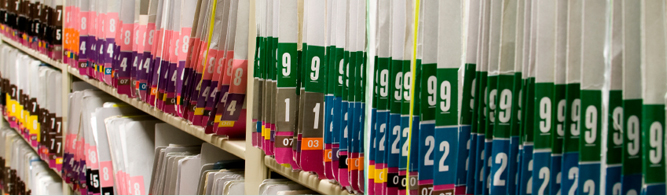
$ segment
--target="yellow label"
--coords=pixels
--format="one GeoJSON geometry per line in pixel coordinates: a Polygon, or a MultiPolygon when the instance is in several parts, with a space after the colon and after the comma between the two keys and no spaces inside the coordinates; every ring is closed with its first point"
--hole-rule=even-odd
{"type": "Polygon", "coordinates": [[[375,166],[373,165],[369,165],[368,167],[369,169],[368,178],[371,179],[375,179],[375,166]]]}
{"type": "Polygon", "coordinates": [[[222,121],[220,122],[218,127],[233,127],[235,123],[235,121],[222,121]]]}
{"type": "Polygon", "coordinates": [[[271,137],[270,130],[271,132],[270,128],[263,127],[264,139],[266,140],[270,140],[270,135],[271,137]]]}
{"type": "Polygon", "coordinates": [[[195,110],[194,114],[197,115],[203,115],[204,110],[205,109],[201,107],[197,107],[195,110]]]}
{"type": "Polygon", "coordinates": [[[386,179],[387,174],[388,170],[389,169],[385,168],[383,169],[375,169],[375,183],[383,183],[387,182],[386,179]]]}
{"type": "Polygon", "coordinates": [[[281,166],[289,168],[291,168],[291,165],[286,163],[287,164],[281,164],[281,166]]]}
{"type": "Polygon", "coordinates": [[[30,134],[36,134],[38,137],[38,142],[39,140],[39,136],[40,124],[38,121],[38,117],[34,115],[30,115],[28,118],[28,127],[30,131],[30,134]]]}
{"type": "Polygon", "coordinates": [[[56,158],[56,164],[62,164],[63,160],[62,158],[56,158]]]}
{"type": "Polygon", "coordinates": [[[264,139],[266,133],[266,129],[265,125],[262,125],[261,128],[261,135],[264,139]]]}
{"type": "Polygon", "coordinates": [[[220,121],[221,115],[215,115],[214,120],[215,123],[219,123],[220,121]]]}

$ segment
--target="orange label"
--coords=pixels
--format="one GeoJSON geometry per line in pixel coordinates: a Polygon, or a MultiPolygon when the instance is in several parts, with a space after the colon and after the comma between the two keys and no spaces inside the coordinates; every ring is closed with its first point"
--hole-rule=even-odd
{"type": "Polygon", "coordinates": [[[364,165],[363,167],[364,163],[364,158],[363,156],[358,158],[358,162],[360,165],[358,168],[358,170],[363,171],[364,169],[364,165]]]}
{"type": "Polygon", "coordinates": [[[350,172],[351,171],[358,170],[359,165],[358,162],[359,159],[357,158],[348,158],[348,161],[353,164],[348,164],[350,172]]]}
{"type": "Polygon", "coordinates": [[[332,160],[332,150],[330,149],[325,149],[324,152],[324,162],[331,162],[332,160]]]}
{"type": "Polygon", "coordinates": [[[323,148],[323,138],[303,138],[302,141],[301,150],[322,150],[323,148]]]}

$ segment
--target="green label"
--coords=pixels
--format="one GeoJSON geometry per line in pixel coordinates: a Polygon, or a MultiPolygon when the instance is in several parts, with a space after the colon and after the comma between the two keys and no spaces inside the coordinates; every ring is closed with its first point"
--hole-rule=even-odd
{"type": "Polygon", "coordinates": [[[320,46],[309,45],[307,51],[307,62],[306,64],[307,66],[305,79],[306,83],[306,91],[311,92],[325,93],[326,86],[326,82],[325,75],[326,69],[324,68],[326,63],[324,53],[326,48],[320,46]]]}
{"type": "Polygon", "coordinates": [[[487,76],[487,84],[484,99],[486,107],[486,118],[485,139],[493,140],[494,132],[494,125],[497,118],[497,114],[496,111],[499,97],[498,84],[499,75],[492,76],[487,76]]]}
{"type": "Polygon", "coordinates": [[[346,70],[347,79],[346,80],[344,86],[347,86],[347,100],[351,102],[355,101],[356,92],[355,89],[357,89],[357,77],[359,65],[358,66],[358,61],[361,61],[360,57],[357,52],[350,52],[349,55],[349,59],[346,70]]]}
{"type": "Polygon", "coordinates": [[[343,48],[336,48],[335,55],[335,59],[333,56],[335,63],[331,64],[334,65],[336,69],[337,70],[331,73],[330,72],[330,77],[333,77],[336,82],[334,82],[334,96],[338,97],[342,97],[342,92],[345,74],[345,63],[346,58],[345,57],[347,53],[343,48]]]}
{"type": "Polygon", "coordinates": [[[472,122],[473,117],[472,117],[474,106],[475,95],[474,94],[474,90],[476,71],[476,64],[465,64],[464,82],[463,87],[461,115],[461,124],[466,125],[470,125],[472,122]]]}
{"type": "Polygon", "coordinates": [[[653,104],[649,105],[645,104],[642,107],[642,124],[641,128],[642,132],[643,146],[642,145],[643,153],[643,164],[644,184],[661,183],[665,183],[664,146],[665,146],[664,139],[665,106],[664,104],[653,104]]]}
{"type": "Polygon", "coordinates": [[[633,99],[631,100],[623,100],[623,105],[624,121],[623,125],[624,135],[623,156],[622,165],[623,175],[638,174],[642,172],[642,145],[641,140],[642,133],[641,129],[642,111],[642,99],[633,99]]]}
{"type": "Polygon", "coordinates": [[[402,69],[403,60],[391,60],[391,63],[389,73],[389,89],[391,89],[389,93],[390,99],[389,108],[390,106],[390,113],[394,113],[401,114],[401,106],[403,95],[403,90],[402,86],[403,82],[403,74],[402,69]]]}
{"type": "Polygon", "coordinates": [[[623,143],[623,120],[622,91],[620,90],[610,90],[609,95],[609,113],[608,117],[607,154],[607,159],[606,157],[607,164],[618,164],[622,163],[623,143]]]}
{"type": "Polygon", "coordinates": [[[391,76],[389,69],[391,61],[391,58],[378,58],[375,67],[379,68],[378,69],[378,73],[376,77],[378,81],[377,89],[378,93],[377,106],[378,110],[385,110],[389,109],[389,96],[392,91],[392,87],[389,85],[391,76]]]}
{"type": "Polygon", "coordinates": [[[513,82],[513,96],[512,111],[514,116],[511,121],[512,125],[510,135],[513,136],[519,136],[522,122],[521,123],[522,101],[522,84],[523,86],[522,73],[520,72],[515,72],[513,82]]]}
{"type": "Polygon", "coordinates": [[[492,92],[489,97],[490,101],[495,95],[495,104],[494,127],[493,134],[494,138],[509,138],[511,132],[514,115],[516,108],[513,104],[517,102],[514,101],[516,93],[513,93],[515,75],[499,75],[497,83],[497,88],[496,92],[492,92]]]}
{"type": "Polygon", "coordinates": [[[478,134],[484,134],[486,130],[486,102],[485,100],[487,96],[486,89],[487,81],[487,72],[481,71],[478,76],[479,80],[477,80],[478,84],[475,90],[477,91],[476,98],[476,103],[475,109],[476,107],[475,116],[475,124],[473,128],[478,134]]]}
{"type": "Polygon", "coordinates": [[[351,52],[347,51],[344,51],[344,57],[342,67],[343,65],[342,73],[340,74],[340,78],[342,82],[341,87],[341,96],[343,101],[348,101],[349,99],[349,83],[350,67],[351,61],[355,60],[351,57],[351,52]]]}
{"type": "Polygon", "coordinates": [[[277,78],[277,69],[278,63],[277,59],[278,43],[278,38],[276,37],[272,38],[271,37],[271,42],[272,46],[271,51],[271,57],[269,66],[271,71],[270,72],[270,79],[274,80],[274,82],[277,78]]]}
{"type": "Polygon", "coordinates": [[[408,60],[402,60],[402,69],[403,77],[402,84],[398,84],[402,86],[402,95],[403,97],[401,103],[401,112],[399,112],[403,115],[408,115],[409,113],[410,108],[411,90],[412,74],[410,66],[410,61],[408,60]]]}
{"type": "Polygon", "coordinates": [[[563,151],[563,140],[565,135],[566,99],[566,84],[554,84],[554,96],[553,100],[554,100],[552,107],[552,117],[553,121],[552,126],[552,150],[551,148],[553,154],[561,154],[563,151]]]}
{"type": "Polygon", "coordinates": [[[297,55],[297,43],[278,43],[278,52],[279,56],[278,61],[279,69],[278,78],[278,82],[277,87],[296,87],[297,65],[297,59],[295,58],[297,55]]]}
{"type": "Polygon", "coordinates": [[[333,95],[335,91],[336,77],[337,70],[338,66],[336,62],[336,50],[335,46],[328,46],[326,49],[326,62],[327,60],[326,67],[327,71],[326,75],[327,87],[327,94],[333,95]]]}
{"type": "Polygon", "coordinates": [[[572,83],[566,85],[566,92],[565,133],[563,152],[565,153],[570,152],[575,152],[579,151],[579,140],[581,127],[580,118],[581,111],[580,88],[580,83],[572,83]]]}
{"type": "Polygon", "coordinates": [[[551,143],[552,125],[556,119],[553,119],[553,101],[554,83],[536,83],[534,89],[535,93],[534,110],[535,108],[534,117],[534,136],[534,149],[551,149],[551,143]]]}
{"type": "Polygon", "coordinates": [[[437,69],[437,77],[438,83],[436,93],[437,100],[436,107],[436,126],[441,126],[458,125],[458,68],[445,68],[443,69],[437,69]]]}
{"type": "Polygon", "coordinates": [[[593,162],[601,160],[601,134],[602,122],[601,107],[602,101],[601,96],[602,94],[600,90],[581,90],[581,96],[586,99],[581,99],[581,111],[580,116],[581,128],[580,147],[580,162],[593,162]]]}
{"type": "Polygon", "coordinates": [[[365,58],[364,52],[360,51],[356,52],[354,52],[355,57],[356,56],[354,80],[349,82],[354,82],[354,90],[353,88],[354,94],[354,101],[359,102],[364,101],[363,92],[364,94],[364,78],[366,73],[365,70],[365,58]]]}
{"type": "Polygon", "coordinates": [[[254,65],[253,70],[254,68],[253,77],[257,78],[260,77],[261,77],[261,64],[260,66],[261,53],[264,48],[263,47],[263,38],[258,36],[256,38],[256,47],[254,59],[254,65]]]}
{"type": "Polygon", "coordinates": [[[437,68],[437,64],[423,64],[421,67],[422,74],[420,86],[424,88],[419,92],[421,97],[421,113],[420,120],[422,121],[435,120],[436,107],[438,104],[438,98],[437,100],[438,92],[438,85],[437,68]]]}
{"type": "MultiPolygon", "coordinates": [[[[415,87],[413,95],[414,98],[413,115],[418,116],[419,116],[421,111],[420,107],[421,103],[421,87],[420,82],[422,77],[423,77],[421,68],[422,66],[422,60],[420,59],[416,59],[416,64],[415,83],[414,87],[415,87]]],[[[419,126],[417,125],[412,125],[415,126],[419,126]]],[[[420,120],[422,119],[421,117],[420,120]]]]}
{"type": "Polygon", "coordinates": [[[522,142],[532,143],[534,140],[533,134],[534,135],[534,112],[536,112],[534,107],[535,99],[534,100],[535,94],[535,77],[526,78],[524,91],[525,93],[525,100],[523,106],[525,106],[524,111],[525,115],[521,115],[526,117],[523,127],[522,132],[523,132],[522,136],[523,136],[522,142]]]}

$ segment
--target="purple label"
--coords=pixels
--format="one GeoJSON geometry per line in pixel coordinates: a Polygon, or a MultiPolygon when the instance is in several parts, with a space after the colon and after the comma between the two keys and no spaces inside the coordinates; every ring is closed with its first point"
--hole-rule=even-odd
{"type": "Polygon", "coordinates": [[[225,112],[223,112],[221,119],[222,120],[226,121],[231,120],[235,121],[239,119],[245,98],[245,94],[234,94],[230,93],[228,96],[225,106],[226,107],[225,112]]]}

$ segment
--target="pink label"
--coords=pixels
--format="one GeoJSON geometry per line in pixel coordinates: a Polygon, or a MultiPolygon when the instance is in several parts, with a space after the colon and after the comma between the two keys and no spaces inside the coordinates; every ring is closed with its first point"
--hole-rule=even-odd
{"type": "Polygon", "coordinates": [[[116,20],[116,26],[114,38],[117,46],[120,46],[121,43],[119,42],[123,42],[121,40],[121,36],[123,28],[123,24],[122,20],[116,20]]]}
{"type": "Polygon", "coordinates": [[[120,34],[120,41],[116,41],[120,43],[120,50],[123,51],[132,51],[132,44],[133,36],[134,24],[130,23],[126,24],[122,24],[122,26],[120,34]]]}
{"type": "Polygon", "coordinates": [[[230,89],[230,93],[241,94],[245,94],[247,81],[246,79],[247,77],[247,66],[248,60],[234,59],[233,64],[233,72],[230,89]]]}
{"type": "Polygon", "coordinates": [[[153,46],[154,43],[156,39],[155,38],[156,34],[155,33],[155,23],[149,23],[146,27],[146,38],[143,40],[145,41],[144,52],[149,52],[152,50],[153,46]]]}
{"type": "Polygon", "coordinates": [[[101,187],[111,187],[114,185],[113,170],[112,162],[110,161],[99,162],[100,169],[99,170],[99,176],[101,183],[101,187]]]}
{"type": "Polygon", "coordinates": [[[434,186],[434,190],[450,190],[455,188],[454,184],[446,184],[442,185],[434,185],[433,188],[434,186]]]}
{"type": "Polygon", "coordinates": [[[176,31],[170,31],[170,44],[168,54],[168,58],[167,60],[172,63],[174,63],[178,61],[178,56],[177,56],[179,53],[178,49],[179,49],[180,32],[176,31]]]}
{"type": "Polygon", "coordinates": [[[97,35],[97,27],[98,21],[97,22],[98,15],[97,17],[97,12],[93,11],[90,11],[88,15],[88,24],[89,32],[88,34],[93,37],[97,35]]]}
{"type": "Polygon", "coordinates": [[[105,18],[106,22],[105,23],[108,27],[108,31],[106,31],[105,36],[105,38],[116,38],[116,33],[119,27],[118,24],[118,13],[116,12],[109,12],[111,13],[107,13],[105,18]]]}
{"type": "Polygon", "coordinates": [[[80,14],[78,19],[79,19],[79,25],[80,33],[79,31],[80,36],[87,36],[89,27],[88,29],[90,23],[89,19],[89,12],[81,12],[78,14],[80,14]]]}
{"type": "Polygon", "coordinates": [[[178,51],[178,61],[185,61],[187,58],[187,53],[189,52],[190,48],[190,36],[192,29],[193,28],[181,28],[179,41],[181,46],[178,51]]]}
{"type": "Polygon", "coordinates": [[[143,176],[134,176],[132,177],[131,178],[131,194],[138,195],[146,195],[146,193],[144,185],[144,181],[143,176]]]}
{"type": "Polygon", "coordinates": [[[168,32],[163,30],[165,29],[163,28],[159,30],[158,35],[156,42],[157,43],[155,56],[159,58],[161,58],[163,55],[163,48],[165,44],[162,40],[163,40],[162,37],[168,38],[168,32]]]}
{"type": "Polygon", "coordinates": [[[227,85],[229,85],[231,81],[233,73],[233,59],[234,51],[232,50],[225,52],[227,53],[224,58],[225,61],[224,74],[222,78],[222,84],[227,85]]]}
{"type": "Polygon", "coordinates": [[[120,195],[129,195],[126,192],[125,185],[125,181],[126,181],[124,173],[125,172],[119,171],[115,173],[118,178],[117,187],[116,189],[120,192],[120,195]]]}
{"type": "Polygon", "coordinates": [[[99,167],[98,162],[98,158],[97,147],[94,145],[90,145],[87,151],[87,156],[86,163],[88,167],[94,170],[97,170],[99,167]]]}
{"type": "Polygon", "coordinates": [[[132,47],[132,51],[137,52],[143,52],[143,48],[145,44],[146,30],[146,25],[142,25],[136,24],[134,26],[134,42],[132,47]]]}

